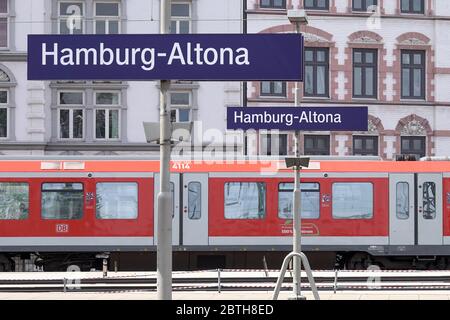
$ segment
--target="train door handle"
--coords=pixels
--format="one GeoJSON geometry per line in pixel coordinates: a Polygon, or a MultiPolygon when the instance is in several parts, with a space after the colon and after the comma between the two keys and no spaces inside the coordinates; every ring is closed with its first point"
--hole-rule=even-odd
{"type": "Polygon", "coordinates": [[[187,213],[188,211],[187,206],[184,206],[183,209],[183,213],[187,213]]]}
{"type": "Polygon", "coordinates": [[[419,205],[418,212],[420,213],[424,212],[423,211],[422,207],[420,206],[419,205]]]}

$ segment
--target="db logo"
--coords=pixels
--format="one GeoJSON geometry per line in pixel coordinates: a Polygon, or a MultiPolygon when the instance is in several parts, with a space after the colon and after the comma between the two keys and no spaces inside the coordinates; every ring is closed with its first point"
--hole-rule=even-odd
{"type": "Polygon", "coordinates": [[[56,232],[59,233],[65,233],[69,232],[69,225],[67,224],[57,224],[56,227],[56,232]]]}

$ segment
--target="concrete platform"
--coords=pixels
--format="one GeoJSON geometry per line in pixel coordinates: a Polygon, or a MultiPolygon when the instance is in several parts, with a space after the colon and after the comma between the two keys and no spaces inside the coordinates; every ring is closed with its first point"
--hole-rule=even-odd
{"type": "MultiPolygon", "coordinates": [[[[156,292],[122,292],[100,293],[66,293],[54,292],[52,293],[0,293],[0,300],[152,300],[156,299],[156,292]]],[[[390,292],[351,291],[346,292],[339,292],[335,294],[332,292],[320,292],[321,300],[450,300],[450,291],[412,291],[390,292]]],[[[221,293],[213,292],[174,292],[173,297],[174,300],[270,300],[273,292],[240,292],[225,292],[221,293]]],[[[280,295],[280,300],[286,300],[292,295],[283,291],[280,295]]],[[[309,292],[303,292],[308,300],[313,300],[313,295],[309,292]]]]}

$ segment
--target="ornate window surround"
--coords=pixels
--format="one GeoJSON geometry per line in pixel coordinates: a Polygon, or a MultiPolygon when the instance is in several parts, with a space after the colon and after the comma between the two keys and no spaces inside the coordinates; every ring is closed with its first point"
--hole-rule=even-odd
{"type": "Polygon", "coordinates": [[[17,82],[12,72],[5,65],[0,63],[0,89],[7,90],[8,92],[8,100],[7,104],[2,107],[8,108],[7,119],[7,137],[3,138],[0,138],[1,141],[16,141],[15,130],[15,114],[16,104],[15,93],[15,89],[17,85],[17,82]]]}
{"type": "MultiPolygon", "coordinates": [[[[84,113],[84,138],[80,140],[88,143],[93,143],[95,142],[105,144],[109,142],[118,142],[127,143],[127,111],[128,107],[127,102],[127,92],[128,84],[125,82],[108,82],[86,81],[76,81],[72,82],[53,82],[50,84],[51,92],[50,118],[51,124],[51,142],[61,142],[58,136],[58,110],[60,107],[58,104],[58,92],[66,90],[69,91],[84,91],[84,103],[83,107],[84,113]],[[120,91],[121,101],[120,107],[114,107],[120,109],[120,139],[115,139],[110,141],[106,140],[101,140],[95,139],[94,115],[95,109],[99,107],[95,105],[95,91],[120,91]]],[[[73,142],[79,142],[80,139],[74,139],[73,142]]]]}

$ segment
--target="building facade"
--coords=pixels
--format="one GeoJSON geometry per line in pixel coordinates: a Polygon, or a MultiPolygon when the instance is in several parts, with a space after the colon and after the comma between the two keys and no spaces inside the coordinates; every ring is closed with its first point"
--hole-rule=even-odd
{"type": "MultiPolygon", "coordinates": [[[[305,80],[300,86],[302,105],[315,106],[355,106],[360,105],[369,107],[369,132],[301,132],[302,153],[309,155],[373,155],[392,160],[399,154],[414,154],[418,156],[448,156],[450,152],[450,33],[450,3],[445,0],[257,0],[248,0],[246,4],[247,26],[249,33],[284,33],[295,32],[295,28],[287,19],[287,9],[305,9],[309,17],[309,24],[301,29],[305,39],[305,80]]],[[[294,104],[294,82],[248,82],[247,87],[248,106],[285,106],[294,104]]],[[[249,154],[293,154],[292,132],[259,132],[247,134],[247,147],[249,154]]]]}
{"type": "MultiPolygon", "coordinates": [[[[305,80],[300,86],[301,104],[311,106],[344,106],[361,105],[369,107],[369,132],[301,132],[302,153],[312,155],[375,155],[390,160],[401,154],[414,154],[418,156],[446,156],[450,153],[450,5],[446,0],[173,0],[171,28],[173,33],[279,33],[294,32],[296,28],[287,20],[287,9],[306,9],[310,19],[309,25],[301,28],[305,38],[305,80]]],[[[158,154],[158,145],[146,143],[142,121],[159,121],[159,83],[155,81],[27,81],[27,34],[70,34],[159,33],[159,0],[0,0],[0,155],[90,155],[158,154]]],[[[252,155],[285,155],[293,153],[293,137],[291,132],[240,132],[226,130],[226,107],[239,105],[258,106],[289,106],[294,104],[294,83],[275,81],[253,82],[203,82],[173,81],[169,99],[172,109],[172,121],[194,121],[192,141],[194,148],[210,154],[225,152],[252,155]]],[[[188,146],[182,152],[193,150],[188,146]]]]}
{"type": "MultiPolygon", "coordinates": [[[[135,34],[140,33],[159,34],[159,15],[160,1],[156,0],[0,0],[0,155],[100,155],[153,154],[159,153],[159,145],[146,143],[142,122],[159,122],[159,81],[27,81],[27,34],[135,34]]],[[[194,121],[193,144],[201,149],[208,145],[217,146],[217,150],[221,150],[223,142],[214,138],[225,131],[226,105],[241,105],[241,84],[229,82],[204,82],[174,81],[169,95],[172,121],[183,122],[194,121]]],[[[240,0],[217,1],[203,0],[174,0],[172,6],[171,33],[242,33],[242,7],[240,0]]],[[[236,142],[235,133],[230,133],[231,139],[236,142]]]]}

